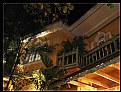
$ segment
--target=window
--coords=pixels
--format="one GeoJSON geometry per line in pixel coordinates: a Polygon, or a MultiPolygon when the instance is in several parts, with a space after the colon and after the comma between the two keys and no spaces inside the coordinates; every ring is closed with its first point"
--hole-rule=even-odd
{"type": "Polygon", "coordinates": [[[34,61],[34,56],[33,52],[30,56],[29,61],[30,62],[34,61]]]}
{"type": "Polygon", "coordinates": [[[101,40],[99,43],[100,46],[103,42],[104,44],[104,40],[101,40]]]}
{"type": "Polygon", "coordinates": [[[99,45],[103,43],[111,38],[111,36],[110,32],[106,33],[106,34],[102,32],[98,32],[97,36],[96,36],[94,41],[92,42],[91,43],[91,49],[92,49],[99,45]]]}
{"type": "Polygon", "coordinates": [[[37,52],[35,59],[35,61],[42,59],[41,58],[41,57],[37,52]]]}
{"type": "Polygon", "coordinates": [[[96,39],[97,45],[97,46],[103,43],[104,41],[105,43],[105,33],[101,32],[98,32],[98,36],[97,34],[95,41],[96,39]]]}

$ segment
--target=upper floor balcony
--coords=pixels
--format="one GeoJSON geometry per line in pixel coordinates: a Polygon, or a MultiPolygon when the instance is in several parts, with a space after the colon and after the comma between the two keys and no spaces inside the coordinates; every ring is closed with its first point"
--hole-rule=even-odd
{"type": "MultiPolygon", "coordinates": [[[[119,55],[120,48],[119,43],[120,45],[119,37],[121,36],[117,35],[115,36],[114,36],[110,39],[107,41],[102,43],[98,46],[93,49],[82,55],[80,51],[79,53],[78,47],[77,49],[67,53],[63,53],[63,55],[57,56],[56,61],[56,65],[57,65],[65,69],[74,68],[74,67],[78,67],[82,70],[89,69],[96,66],[97,65],[98,65],[119,55]]],[[[30,67],[31,67],[33,68],[28,70],[28,67],[27,70],[25,69],[27,71],[36,69],[40,69],[41,67],[45,67],[41,59],[41,56],[36,52],[32,52],[34,53],[28,53],[26,57],[25,57],[23,61],[24,61],[23,64],[25,68],[29,66],[30,67]],[[37,68],[36,64],[41,65],[37,68]]]]}
{"type": "Polygon", "coordinates": [[[119,55],[120,47],[120,43],[119,39],[120,37],[121,36],[118,35],[114,36],[110,39],[107,41],[102,43],[98,46],[93,49],[82,55],[79,53],[82,53],[78,51],[78,47],[77,49],[67,53],[63,53],[63,55],[59,56],[57,56],[56,63],[56,64],[65,69],[71,68],[74,67],[78,67],[83,70],[84,68],[84,70],[87,69],[94,67],[97,65],[98,65],[107,61],[119,55]]]}

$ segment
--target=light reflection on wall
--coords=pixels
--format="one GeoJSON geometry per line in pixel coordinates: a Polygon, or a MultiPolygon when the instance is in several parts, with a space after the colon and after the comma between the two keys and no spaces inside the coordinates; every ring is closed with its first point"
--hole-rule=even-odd
{"type": "MultiPolygon", "coordinates": [[[[51,33],[53,33],[62,29],[63,28],[56,27],[58,28],[52,28],[42,32],[34,36],[37,38],[45,36],[51,33]]],[[[29,42],[27,41],[31,38],[29,36],[28,38],[23,40],[24,43],[29,42]]]]}

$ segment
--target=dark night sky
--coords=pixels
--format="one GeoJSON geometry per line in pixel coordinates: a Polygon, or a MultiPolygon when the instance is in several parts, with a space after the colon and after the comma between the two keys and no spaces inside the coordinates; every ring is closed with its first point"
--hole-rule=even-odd
{"type": "Polygon", "coordinates": [[[71,12],[68,16],[68,25],[71,25],[75,22],[89,10],[96,4],[75,4],[74,6],[74,10],[72,11],[71,12]]]}
{"type": "MultiPolygon", "coordinates": [[[[24,25],[19,26],[20,28],[24,28],[24,31],[19,31],[18,33],[22,35],[25,35],[32,32],[35,32],[36,35],[38,32],[37,30],[41,29],[43,26],[42,26],[38,23],[34,23],[33,18],[34,20],[33,16],[32,16],[26,12],[22,5],[23,4],[5,4],[4,7],[4,18],[7,18],[5,17],[12,19],[12,20],[16,20],[16,21],[18,20],[24,23],[22,24],[24,25]]],[[[68,23],[67,23],[69,26],[73,24],[75,22],[89,10],[96,4],[74,4],[74,10],[73,10],[69,13],[67,17],[68,23]]],[[[59,19],[62,20],[66,17],[65,16],[59,15],[59,19]]],[[[7,25],[5,25],[5,30],[7,27],[7,25]]],[[[52,23],[51,21],[49,24],[46,25],[48,25],[52,23]]],[[[50,20],[52,19],[50,16],[50,20]]],[[[10,29],[10,27],[7,28],[10,29]]]]}

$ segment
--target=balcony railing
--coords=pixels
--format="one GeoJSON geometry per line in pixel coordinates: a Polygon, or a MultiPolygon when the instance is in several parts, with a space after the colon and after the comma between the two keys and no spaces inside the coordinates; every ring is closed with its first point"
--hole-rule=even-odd
{"type": "Polygon", "coordinates": [[[70,67],[78,65],[78,58],[79,52],[77,48],[76,50],[74,50],[71,52],[67,53],[63,53],[63,55],[59,56],[57,56],[57,63],[56,61],[57,65],[59,65],[61,67],[65,68],[66,67],[70,67]]]}
{"type": "Polygon", "coordinates": [[[57,65],[58,65],[63,68],[69,68],[73,67],[78,66],[82,69],[83,68],[89,67],[93,67],[104,62],[106,62],[106,61],[111,59],[119,55],[120,47],[119,35],[115,36],[112,37],[112,38],[105,42],[101,44],[95,48],[91,50],[87,53],[83,55],[80,55],[79,50],[78,52],[78,48],[75,50],[71,52],[67,53],[63,53],[63,55],[59,56],[57,56],[57,63],[56,61],[57,65]]]}
{"type": "Polygon", "coordinates": [[[22,58],[23,64],[27,64],[33,62],[40,61],[41,59],[41,57],[38,53],[34,52],[33,53],[29,53],[25,55],[27,56],[24,58],[22,58]]]}

